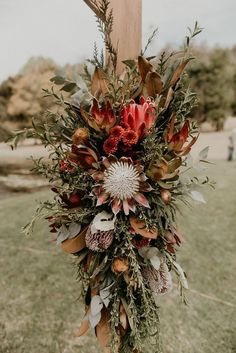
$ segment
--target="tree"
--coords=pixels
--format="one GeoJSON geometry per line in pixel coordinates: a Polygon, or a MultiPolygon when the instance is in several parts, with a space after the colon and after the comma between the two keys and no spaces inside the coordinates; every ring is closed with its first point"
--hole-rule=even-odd
{"type": "Polygon", "coordinates": [[[217,48],[207,52],[208,54],[205,59],[206,60],[196,62],[192,65],[189,71],[189,74],[192,79],[192,83],[193,89],[197,92],[199,99],[199,104],[194,113],[196,118],[201,122],[210,121],[217,131],[222,130],[224,125],[224,121],[230,113],[233,96],[232,79],[232,68],[230,65],[230,59],[229,50],[217,48]]]}
{"type": "Polygon", "coordinates": [[[59,70],[59,67],[50,59],[46,59],[41,57],[39,58],[31,58],[24,67],[19,75],[11,82],[10,87],[12,93],[8,101],[7,108],[7,113],[10,118],[26,122],[33,116],[37,115],[48,109],[53,109],[51,100],[43,97],[42,87],[43,88],[49,89],[52,85],[50,78],[54,76],[55,72],[59,70]]]}

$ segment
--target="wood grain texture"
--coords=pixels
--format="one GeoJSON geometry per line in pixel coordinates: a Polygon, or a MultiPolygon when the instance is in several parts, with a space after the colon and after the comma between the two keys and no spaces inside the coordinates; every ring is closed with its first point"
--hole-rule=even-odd
{"type": "Polygon", "coordinates": [[[136,59],[140,53],[141,49],[142,22],[142,0],[110,0],[110,5],[113,10],[114,23],[112,36],[111,36],[114,47],[118,49],[118,53],[117,72],[121,73],[124,66],[122,63],[123,60],[132,59],[136,59]]]}

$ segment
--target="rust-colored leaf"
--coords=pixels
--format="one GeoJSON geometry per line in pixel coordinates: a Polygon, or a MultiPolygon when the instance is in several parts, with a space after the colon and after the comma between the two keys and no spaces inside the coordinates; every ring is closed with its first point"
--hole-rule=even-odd
{"type": "Polygon", "coordinates": [[[174,72],[170,82],[170,86],[174,86],[177,82],[181,76],[186,66],[191,59],[191,58],[188,59],[183,61],[179,64],[174,72]]]}
{"type": "Polygon", "coordinates": [[[152,239],[156,239],[158,235],[158,233],[157,229],[148,230],[146,227],[146,225],[145,221],[137,219],[136,217],[130,217],[130,223],[136,234],[142,235],[144,237],[152,239]]]}
{"type": "Polygon", "coordinates": [[[75,332],[75,336],[78,337],[80,337],[86,334],[90,328],[90,324],[88,319],[84,319],[81,325],[77,331],[75,332]]]}
{"type": "Polygon", "coordinates": [[[120,323],[124,330],[126,331],[128,328],[129,327],[128,320],[125,309],[122,303],[121,302],[119,310],[120,312],[120,323]]]}
{"type": "Polygon", "coordinates": [[[102,94],[104,96],[106,95],[108,91],[108,87],[107,83],[106,76],[105,72],[101,69],[97,67],[96,67],[92,78],[91,87],[91,92],[94,96],[102,94]]]}
{"type": "Polygon", "coordinates": [[[80,337],[86,334],[87,332],[90,328],[90,323],[88,318],[87,318],[88,316],[91,312],[90,306],[86,311],[85,316],[79,328],[75,333],[76,338],[77,337],[80,337]]]}
{"type": "Polygon", "coordinates": [[[61,245],[62,250],[68,253],[73,254],[82,250],[86,247],[85,239],[85,235],[87,230],[87,227],[83,229],[79,235],[71,239],[68,239],[61,243],[60,247],[61,245]]]}
{"type": "Polygon", "coordinates": [[[148,96],[155,98],[157,94],[159,95],[162,91],[163,87],[163,83],[160,76],[157,72],[149,72],[146,77],[145,83],[145,87],[147,91],[148,96]]]}
{"type": "Polygon", "coordinates": [[[143,82],[145,82],[147,74],[151,71],[154,71],[154,69],[152,65],[148,60],[141,56],[139,56],[138,59],[138,69],[143,82]]]}
{"type": "Polygon", "coordinates": [[[102,314],[100,322],[98,324],[95,329],[96,335],[99,342],[104,352],[105,353],[111,353],[111,349],[109,346],[109,344],[111,340],[111,328],[109,323],[110,317],[110,315],[107,309],[103,308],[101,314],[102,314]]]}

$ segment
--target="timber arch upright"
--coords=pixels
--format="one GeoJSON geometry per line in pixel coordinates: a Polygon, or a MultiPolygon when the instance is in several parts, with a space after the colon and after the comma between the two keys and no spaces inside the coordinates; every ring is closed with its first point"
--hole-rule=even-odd
{"type": "MultiPolygon", "coordinates": [[[[113,31],[111,37],[114,47],[118,47],[117,73],[121,73],[123,65],[122,62],[124,60],[137,58],[141,51],[142,24],[142,0],[110,0],[110,5],[113,11],[114,20],[113,31]]],[[[94,12],[96,11],[92,0],[83,0],[94,12]]]]}

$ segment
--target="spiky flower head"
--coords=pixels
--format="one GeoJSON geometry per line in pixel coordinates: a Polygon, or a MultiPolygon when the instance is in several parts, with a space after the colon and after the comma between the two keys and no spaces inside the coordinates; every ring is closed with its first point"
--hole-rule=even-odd
{"type": "Polygon", "coordinates": [[[136,207],[135,204],[138,203],[145,207],[149,207],[148,201],[142,192],[147,192],[152,190],[151,186],[146,181],[146,177],[143,172],[143,166],[136,164],[134,164],[131,158],[122,157],[118,160],[115,156],[110,156],[103,160],[102,170],[95,173],[93,176],[98,183],[92,192],[98,197],[97,206],[110,201],[111,203],[113,213],[117,214],[122,208],[127,216],[130,210],[134,212],[136,207]]]}

